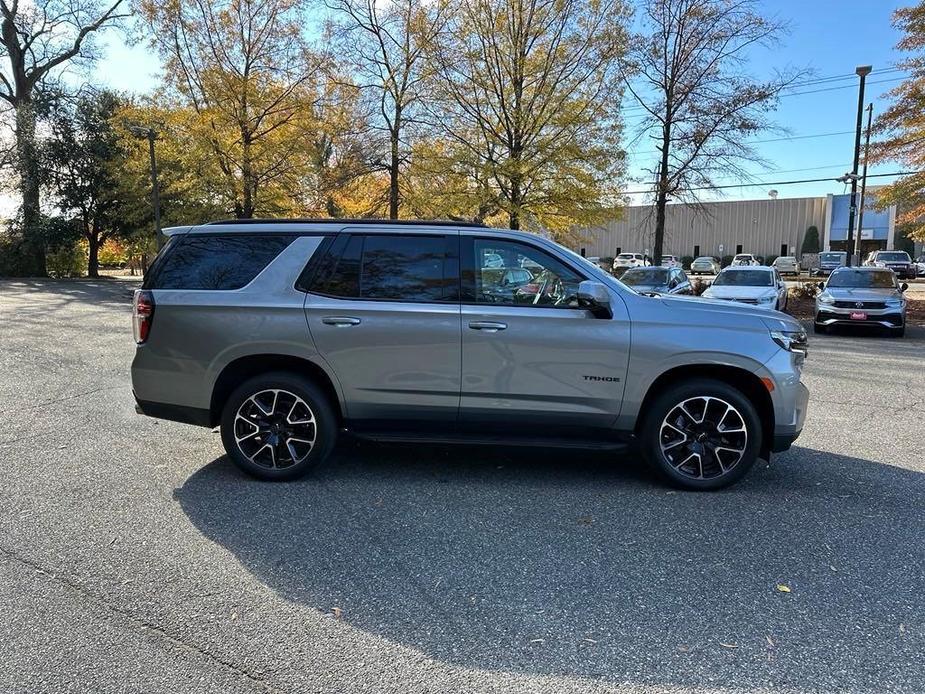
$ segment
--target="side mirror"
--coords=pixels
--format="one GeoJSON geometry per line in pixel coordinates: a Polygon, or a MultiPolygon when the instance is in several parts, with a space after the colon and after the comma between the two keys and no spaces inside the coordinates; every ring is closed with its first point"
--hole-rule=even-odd
{"type": "Polygon", "coordinates": [[[597,318],[613,318],[610,302],[610,293],[604,284],[590,280],[580,282],[577,294],[578,306],[589,311],[597,318]]]}
{"type": "Polygon", "coordinates": [[[905,282],[900,285],[900,292],[905,292],[908,288],[909,285],[905,282]]]}
{"type": "Polygon", "coordinates": [[[818,285],[817,285],[820,290],[824,290],[825,288],[825,283],[823,282],[819,282],[818,285]]]}

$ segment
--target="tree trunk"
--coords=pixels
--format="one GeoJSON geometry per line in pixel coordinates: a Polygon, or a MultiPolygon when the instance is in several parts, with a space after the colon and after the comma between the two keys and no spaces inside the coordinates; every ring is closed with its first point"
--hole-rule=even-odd
{"type": "Polygon", "coordinates": [[[390,177],[389,198],[389,219],[398,219],[399,213],[399,142],[401,123],[401,109],[396,106],[394,125],[390,132],[391,147],[389,173],[390,177]]]}
{"type": "Polygon", "coordinates": [[[98,233],[93,232],[87,235],[88,245],[88,262],[87,275],[91,278],[99,278],[99,249],[100,245],[98,233]]]}
{"type": "Polygon", "coordinates": [[[663,128],[661,148],[661,158],[659,166],[659,173],[656,198],[656,215],[655,234],[653,252],[654,264],[660,264],[663,247],[665,231],[666,209],[668,194],[668,178],[670,143],[670,131],[667,125],[663,128]]]}
{"type": "Polygon", "coordinates": [[[238,211],[238,218],[251,219],[254,215],[254,191],[256,187],[254,177],[251,146],[251,143],[249,134],[242,132],[243,145],[242,162],[242,171],[243,199],[238,211]]]}
{"type": "Polygon", "coordinates": [[[511,205],[509,213],[509,227],[513,230],[519,230],[521,221],[522,189],[522,179],[519,170],[519,165],[520,153],[515,153],[511,155],[514,162],[514,172],[510,177],[510,201],[511,205]]]}
{"type": "Polygon", "coordinates": [[[31,99],[24,99],[16,108],[16,147],[22,199],[23,249],[23,261],[22,274],[29,276],[47,276],[46,264],[44,237],[41,219],[38,162],[35,138],[36,124],[35,110],[31,99]]]}

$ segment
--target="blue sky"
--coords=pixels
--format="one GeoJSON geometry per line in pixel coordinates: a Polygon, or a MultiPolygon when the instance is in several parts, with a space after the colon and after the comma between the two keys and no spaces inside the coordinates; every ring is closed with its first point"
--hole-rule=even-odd
{"type": "MultiPolygon", "coordinates": [[[[875,72],[868,78],[867,101],[874,102],[874,117],[886,107],[881,95],[897,84],[904,73],[891,70],[900,56],[893,48],[900,35],[890,25],[891,13],[896,7],[913,3],[888,0],[769,0],[763,4],[766,11],[790,22],[792,31],[775,51],[756,50],[750,59],[756,76],[768,75],[773,69],[790,66],[811,68],[816,73],[807,79],[852,76],[856,65],[872,64],[875,72]]],[[[778,125],[789,129],[793,140],[781,140],[778,134],[760,135],[756,140],[774,139],[779,141],[757,144],[756,149],[772,164],[769,172],[754,171],[761,180],[771,182],[783,180],[830,177],[834,178],[850,170],[857,103],[857,78],[848,78],[793,89],[799,92],[827,89],[810,94],[797,94],[784,97],[774,117],[778,125]],[[843,133],[822,137],[804,137],[829,133],[843,133]]],[[[106,37],[106,57],[96,68],[95,80],[121,90],[143,92],[153,88],[161,64],[147,45],[127,46],[114,35],[106,37]]],[[[772,185],[726,190],[723,199],[765,198],[771,188],[777,189],[780,197],[796,197],[845,192],[845,186],[832,181],[788,186],[772,185]]],[[[641,164],[651,157],[651,145],[642,142],[630,151],[630,175],[638,175],[641,164]]],[[[886,165],[871,169],[871,173],[896,171],[896,165],[886,165]]],[[[628,113],[626,118],[628,127],[638,118],[628,113]]],[[[638,189],[640,184],[627,183],[628,190],[638,189]]],[[[720,183],[738,183],[731,179],[720,183]]],[[[874,179],[873,183],[890,179],[874,179]]]]}

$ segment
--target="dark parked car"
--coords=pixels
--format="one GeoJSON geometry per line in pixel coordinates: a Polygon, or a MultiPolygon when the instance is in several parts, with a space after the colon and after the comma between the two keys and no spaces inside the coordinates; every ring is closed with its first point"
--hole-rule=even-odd
{"type": "Polygon", "coordinates": [[[651,266],[647,267],[631,268],[625,271],[619,279],[625,284],[631,287],[636,291],[666,294],[691,294],[691,285],[689,279],[680,267],[651,266]]]}

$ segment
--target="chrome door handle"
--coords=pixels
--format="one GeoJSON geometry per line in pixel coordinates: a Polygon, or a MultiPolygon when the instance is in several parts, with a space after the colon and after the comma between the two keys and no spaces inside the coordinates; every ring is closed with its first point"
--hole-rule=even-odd
{"type": "Polygon", "coordinates": [[[343,316],[326,316],[322,318],[322,323],[339,327],[354,326],[361,323],[361,319],[355,317],[343,316]]]}
{"type": "Polygon", "coordinates": [[[468,328],[476,330],[483,330],[487,332],[496,332],[507,328],[507,324],[502,322],[488,321],[471,321],[468,328]]]}

